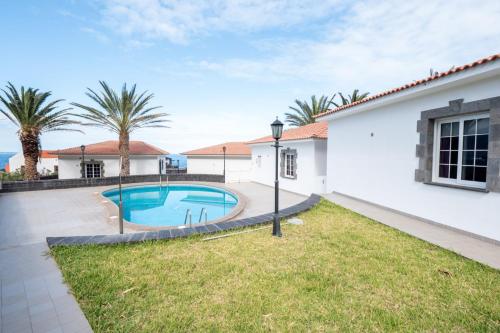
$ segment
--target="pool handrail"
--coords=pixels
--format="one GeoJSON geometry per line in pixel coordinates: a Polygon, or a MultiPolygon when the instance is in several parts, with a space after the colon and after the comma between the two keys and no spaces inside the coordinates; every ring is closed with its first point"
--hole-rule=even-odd
{"type": "Polygon", "coordinates": [[[184,224],[185,226],[189,217],[189,225],[191,228],[192,224],[192,220],[191,209],[187,208],[185,218],[184,224]]]}

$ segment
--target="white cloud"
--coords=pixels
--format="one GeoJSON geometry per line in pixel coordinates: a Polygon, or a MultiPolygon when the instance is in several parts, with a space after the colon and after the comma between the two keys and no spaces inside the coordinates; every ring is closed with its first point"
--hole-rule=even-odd
{"type": "Polygon", "coordinates": [[[109,43],[110,40],[109,39],[105,34],[99,31],[92,28],[87,27],[83,27],[83,28],[79,29],[83,32],[93,36],[95,38],[100,42],[105,44],[109,43]]]}
{"type": "Polygon", "coordinates": [[[214,31],[254,31],[271,28],[282,27],[288,27],[332,15],[332,11],[340,7],[337,0],[325,0],[321,1],[307,0],[211,0],[207,1],[189,0],[108,0],[105,4],[102,14],[104,23],[120,33],[127,35],[139,35],[151,38],[163,38],[175,43],[187,43],[192,36],[209,34],[214,31]]]}
{"type": "Polygon", "coordinates": [[[262,59],[236,58],[219,61],[201,61],[199,67],[208,70],[220,72],[231,77],[261,80],[288,80],[293,79],[315,81],[338,85],[338,90],[349,90],[355,87],[374,91],[414,79],[425,77],[431,67],[440,71],[449,69],[453,65],[460,65],[484,56],[500,52],[500,25],[498,21],[500,14],[500,2],[495,0],[473,1],[431,1],[413,2],[368,0],[354,4],[338,20],[325,26],[325,36],[319,40],[279,40],[274,45],[267,39],[265,45],[269,49],[268,56],[262,59]]]}

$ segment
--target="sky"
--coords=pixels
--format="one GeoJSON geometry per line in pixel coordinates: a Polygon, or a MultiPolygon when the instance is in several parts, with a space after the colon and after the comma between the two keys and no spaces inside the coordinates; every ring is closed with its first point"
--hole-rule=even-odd
{"type": "MultiPolygon", "coordinates": [[[[151,106],[162,106],[162,111],[170,114],[169,129],[141,129],[131,134],[131,140],[143,140],[174,153],[229,141],[245,141],[270,134],[270,123],[278,116],[284,121],[284,114],[296,99],[309,100],[311,95],[328,95],[338,92],[350,93],[354,88],[372,94],[428,76],[430,68],[442,71],[500,52],[500,0],[410,1],[386,0],[341,1],[337,0],[312,1],[308,0],[98,0],[80,1],[75,0],[13,1],[1,0],[0,20],[0,88],[10,81],[16,86],[32,87],[51,92],[54,99],[65,99],[60,105],[67,108],[71,102],[93,105],[85,93],[87,88],[98,89],[98,80],[105,80],[115,89],[121,89],[122,83],[136,84],[139,91],[148,91],[154,94],[151,106]]],[[[58,149],[118,138],[114,133],[101,129],[84,127],[85,133],[62,132],[44,133],[41,138],[43,149],[58,149]]],[[[21,147],[14,126],[0,114],[0,151],[20,151],[21,147]]]]}

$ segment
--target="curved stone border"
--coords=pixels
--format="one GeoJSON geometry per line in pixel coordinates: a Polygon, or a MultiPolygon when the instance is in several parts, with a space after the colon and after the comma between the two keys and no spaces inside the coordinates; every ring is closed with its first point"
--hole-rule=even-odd
{"type": "MultiPolygon", "coordinates": [[[[231,212],[217,219],[209,221],[205,224],[213,224],[229,220],[234,218],[241,213],[246,206],[247,198],[240,192],[217,183],[199,182],[190,182],[192,183],[172,181],[164,186],[175,185],[185,185],[190,186],[190,185],[209,188],[215,188],[229,193],[237,198],[238,202],[231,212]]],[[[179,226],[151,226],[143,225],[128,221],[124,217],[123,221],[126,228],[134,230],[138,232],[143,231],[158,231],[166,229],[177,229],[179,226]]],[[[107,197],[103,195],[104,192],[116,189],[116,187],[112,187],[112,188],[99,192],[99,194],[101,201],[106,208],[111,216],[118,216],[119,212],[118,206],[111,200],[107,197]],[[105,203],[102,202],[103,200],[108,201],[105,203]]],[[[158,183],[142,183],[138,184],[131,184],[122,186],[123,189],[135,187],[150,186],[158,186],[158,183]]],[[[112,223],[118,227],[118,220],[114,220],[112,223]]]]}
{"type": "MultiPolygon", "coordinates": [[[[162,230],[123,234],[109,235],[81,236],[53,237],[47,237],[47,243],[49,247],[59,246],[99,244],[135,243],[150,240],[155,240],[172,239],[190,236],[196,234],[211,234],[223,231],[259,225],[272,221],[274,213],[263,214],[263,215],[231,221],[222,222],[204,225],[198,225],[190,228],[176,229],[168,229],[162,230]]],[[[289,207],[279,211],[280,218],[286,218],[310,209],[318,203],[321,199],[320,195],[312,194],[309,198],[298,204],[289,207]]]]}

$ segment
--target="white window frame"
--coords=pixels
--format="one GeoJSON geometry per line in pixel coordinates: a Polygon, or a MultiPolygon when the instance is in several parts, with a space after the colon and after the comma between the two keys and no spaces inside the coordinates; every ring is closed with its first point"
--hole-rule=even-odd
{"type": "Polygon", "coordinates": [[[256,159],[256,164],[258,168],[261,168],[262,164],[262,156],[260,155],[258,155],[256,159]]]}
{"type": "Polygon", "coordinates": [[[294,169],[296,161],[296,155],[293,153],[285,153],[284,156],[285,162],[284,177],[294,179],[295,177],[295,169],[294,169]],[[289,165],[289,161],[288,157],[290,157],[291,162],[292,160],[290,167],[289,165]],[[288,171],[289,169],[291,172],[290,174],[288,171]]]}
{"type": "Polygon", "coordinates": [[[486,188],[486,182],[480,182],[463,180],[461,179],[462,169],[463,145],[463,137],[464,121],[478,119],[489,118],[489,113],[478,113],[476,114],[443,118],[435,121],[434,136],[433,158],[432,179],[433,182],[451,185],[461,186],[484,189],[486,188]],[[450,122],[459,122],[459,137],[458,150],[457,173],[457,179],[443,178],[439,177],[440,148],[441,128],[441,123],[448,123],[450,122]]]}
{"type": "Polygon", "coordinates": [[[102,178],[102,167],[101,163],[91,162],[86,162],[85,165],[85,178],[102,178]],[[99,177],[96,177],[95,174],[95,166],[98,165],[99,169],[99,177]],[[92,165],[92,174],[90,177],[89,175],[87,167],[87,166],[92,165]]]}

